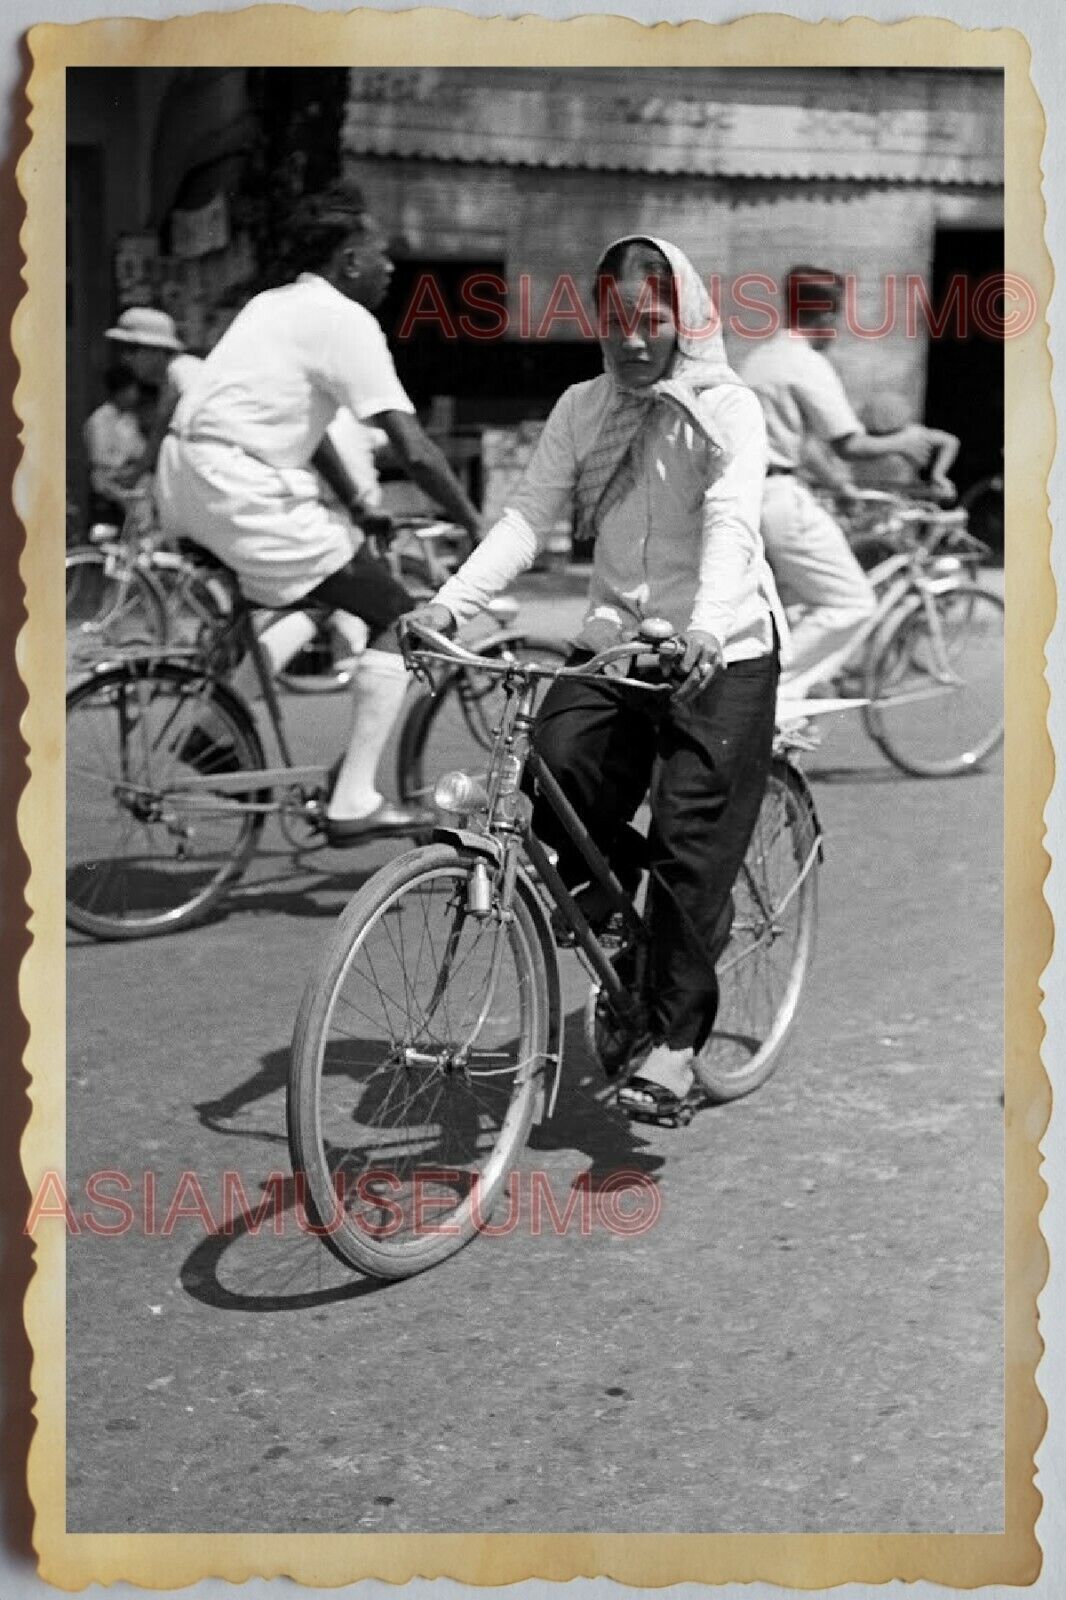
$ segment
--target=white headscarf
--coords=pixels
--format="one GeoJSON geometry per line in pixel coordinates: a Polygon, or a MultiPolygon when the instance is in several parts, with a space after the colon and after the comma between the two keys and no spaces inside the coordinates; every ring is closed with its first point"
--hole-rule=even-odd
{"type": "Polygon", "coordinates": [[[721,457],[725,449],[701,408],[698,397],[709,389],[726,384],[746,387],[727,361],[718,313],[710,294],[686,255],[673,245],[654,236],[630,235],[615,241],[603,253],[597,267],[597,278],[602,277],[605,257],[619,249],[643,244],[665,259],[673,280],[677,342],[668,372],[653,384],[630,391],[608,372],[615,393],[599,433],[581,467],[575,487],[575,514],[577,526],[593,537],[600,517],[632,487],[632,445],[658,404],[664,403],[679,411],[697,429],[714,456],[721,457]]]}

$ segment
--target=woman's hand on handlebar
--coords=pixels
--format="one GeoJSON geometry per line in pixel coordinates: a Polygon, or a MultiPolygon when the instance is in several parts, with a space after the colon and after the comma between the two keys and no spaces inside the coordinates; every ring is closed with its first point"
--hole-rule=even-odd
{"type": "Polygon", "coordinates": [[[457,622],[450,610],[445,606],[435,602],[428,602],[405,614],[404,621],[415,626],[430,630],[446,637],[452,637],[457,630],[457,622]]]}
{"type": "Polygon", "coordinates": [[[694,628],[688,630],[685,636],[686,646],[684,654],[674,670],[681,681],[673,696],[676,703],[683,704],[691,700],[712,681],[724,664],[722,645],[713,634],[694,628]]]}

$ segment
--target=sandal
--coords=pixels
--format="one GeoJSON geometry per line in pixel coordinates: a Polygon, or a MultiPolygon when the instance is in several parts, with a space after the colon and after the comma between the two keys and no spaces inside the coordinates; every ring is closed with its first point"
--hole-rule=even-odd
{"type": "Polygon", "coordinates": [[[661,1043],[652,1047],[634,1073],[618,1092],[618,1102],[633,1118],[668,1127],[683,1125],[691,1119],[699,1097],[694,1093],[696,1081],[692,1065],[693,1051],[673,1050],[667,1045],[661,1043]],[[672,1078],[677,1086],[671,1087],[659,1080],[663,1077],[672,1078]]]}
{"type": "Polygon", "coordinates": [[[646,1122],[657,1126],[671,1128],[687,1125],[692,1119],[698,1102],[694,1091],[690,1091],[684,1096],[679,1096],[661,1084],[643,1078],[637,1074],[620,1087],[617,1094],[618,1103],[634,1121],[646,1122]]]}

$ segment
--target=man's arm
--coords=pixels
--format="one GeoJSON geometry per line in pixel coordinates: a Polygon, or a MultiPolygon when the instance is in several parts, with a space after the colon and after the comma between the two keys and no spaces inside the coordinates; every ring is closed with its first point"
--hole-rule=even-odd
{"type": "Polygon", "coordinates": [[[338,451],[327,433],[322,438],[311,459],[311,464],[320,474],[343,505],[357,515],[362,503],[358,490],[338,451]]]}
{"type": "Polygon", "coordinates": [[[387,514],[366,505],[360,492],[335,445],[327,433],[323,437],[311,460],[311,464],[319,473],[360,528],[367,534],[387,538],[395,530],[392,520],[387,514]]]}
{"type": "Polygon", "coordinates": [[[180,389],[168,378],[165,382],[161,391],[149,435],[140,461],[137,465],[139,474],[154,472],[162,442],[168,430],[180,398],[180,389]]]}
{"type": "Polygon", "coordinates": [[[945,437],[939,430],[929,429],[919,424],[911,424],[890,433],[873,435],[861,430],[831,441],[833,449],[844,458],[851,461],[875,459],[895,454],[901,455],[918,470],[925,468],[945,437]]]}
{"type": "Polygon", "coordinates": [[[446,512],[450,519],[464,527],[475,539],[480,537],[482,518],[453,473],[442,451],[426,434],[414,414],[397,411],[386,411],[363,420],[385,431],[407,475],[446,512]]]}

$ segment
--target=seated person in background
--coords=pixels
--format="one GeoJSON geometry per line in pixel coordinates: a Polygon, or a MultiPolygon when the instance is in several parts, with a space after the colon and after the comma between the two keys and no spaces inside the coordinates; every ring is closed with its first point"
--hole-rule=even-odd
{"type": "Polygon", "coordinates": [[[139,473],[130,473],[142,459],[145,442],[138,420],[141,392],[136,373],[127,365],[117,362],[104,373],[108,399],[93,412],[85,423],[84,438],[89,467],[91,494],[91,522],[121,526],[129,508],[136,498],[133,486],[139,473]]]}
{"type": "Polygon", "coordinates": [[[114,325],[105,332],[105,339],[121,352],[121,359],[134,373],[140,387],[139,418],[143,449],[141,459],[130,463],[127,473],[132,482],[153,470],[160,440],[180,392],[186,386],[200,364],[197,358],[186,353],[173,319],[166,312],[150,307],[136,306],[123,311],[114,325]]]}

